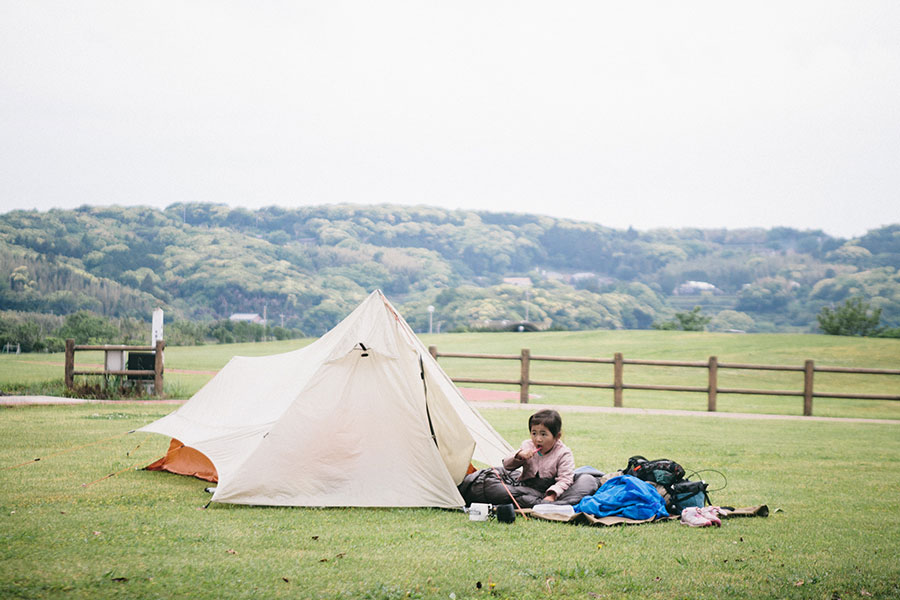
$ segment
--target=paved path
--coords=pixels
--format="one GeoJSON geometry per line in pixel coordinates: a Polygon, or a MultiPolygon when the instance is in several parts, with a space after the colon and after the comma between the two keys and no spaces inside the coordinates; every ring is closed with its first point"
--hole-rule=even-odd
{"type": "Polygon", "coordinates": [[[531,395],[531,401],[527,404],[518,403],[520,393],[513,391],[492,390],[458,387],[464,397],[478,407],[506,409],[516,409],[534,411],[546,408],[552,408],[570,413],[575,412],[598,413],[685,416],[716,418],[775,420],[793,420],[812,421],[882,423],[900,425],[900,420],[832,417],[807,417],[800,415],[784,415],[749,413],[710,412],[667,409],[654,409],[594,406],[571,406],[547,405],[533,402],[540,396],[531,395]]]}
{"type": "MultiPolygon", "coordinates": [[[[682,416],[705,418],[747,419],[766,420],[784,420],[865,423],[900,425],[900,420],[809,416],[695,411],[667,409],[652,409],[640,408],[569,405],[565,406],[534,403],[524,404],[502,400],[518,399],[518,392],[508,392],[492,390],[478,390],[471,388],[460,388],[464,396],[477,407],[481,408],[534,411],[549,408],[555,409],[567,413],[593,413],[682,416]]],[[[29,405],[100,404],[134,403],[143,404],[183,404],[186,400],[95,400],[45,396],[0,396],[0,405],[14,406],[29,405]]]]}

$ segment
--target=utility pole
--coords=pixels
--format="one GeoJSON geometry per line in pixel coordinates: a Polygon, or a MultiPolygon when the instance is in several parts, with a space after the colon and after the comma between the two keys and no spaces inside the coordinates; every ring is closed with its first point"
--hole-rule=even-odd
{"type": "Polygon", "coordinates": [[[529,322],[530,294],[530,290],[525,289],[525,294],[525,322],[529,322]]]}

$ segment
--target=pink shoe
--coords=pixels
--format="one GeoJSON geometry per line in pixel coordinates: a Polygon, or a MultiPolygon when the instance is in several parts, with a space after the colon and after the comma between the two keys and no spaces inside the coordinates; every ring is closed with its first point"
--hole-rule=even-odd
{"type": "Polygon", "coordinates": [[[700,515],[709,520],[713,525],[717,526],[721,526],[721,521],[719,515],[724,512],[717,506],[707,506],[699,509],[700,515]]]}
{"type": "Polygon", "coordinates": [[[694,527],[703,527],[710,526],[714,523],[700,512],[700,508],[696,507],[688,507],[682,511],[680,520],[682,524],[694,527]]]}

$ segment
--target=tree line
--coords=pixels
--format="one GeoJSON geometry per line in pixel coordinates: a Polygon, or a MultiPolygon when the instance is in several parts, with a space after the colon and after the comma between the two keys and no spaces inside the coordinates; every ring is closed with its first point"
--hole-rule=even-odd
{"type": "MultiPolygon", "coordinates": [[[[526,320],[544,329],[647,328],[674,322],[697,306],[708,330],[823,332],[818,317],[823,309],[834,310],[852,297],[870,304],[887,330],[900,325],[900,225],[888,225],[849,241],[820,232],[791,229],[701,229],[615,230],[601,225],[535,215],[452,210],[424,207],[335,205],[294,208],[269,207],[254,211],[215,204],[174,204],[164,209],[111,206],[45,211],[14,211],[0,215],[0,314],[8,319],[11,312],[62,317],[85,311],[102,318],[147,321],[154,307],[162,306],[173,323],[192,323],[207,328],[237,312],[266,313],[285,331],[318,336],[342,319],[375,287],[383,290],[417,331],[427,331],[430,305],[434,307],[432,326],[442,331],[488,328],[526,320]]],[[[206,329],[199,338],[228,340],[235,333],[220,326],[218,336],[206,329]]]]}
{"type": "MultiPolygon", "coordinates": [[[[23,313],[6,311],[0,315],[0,352],[64,352],[66,339],[73,339],[76,344],[103,344],[146,345],[150,344],[150,331],[148,323],[132,317],[110,318],[83,310],[62,317],[35,313],[23,313]]],[[[192,346],[213,343],[259,342],[266,340],[278,340],[302,338],[304,334],[300,330],[249,322],[224,319],[204,323],[182,320],[177,320],[164,325],[165,342],[171,346],[192,346]]]]}

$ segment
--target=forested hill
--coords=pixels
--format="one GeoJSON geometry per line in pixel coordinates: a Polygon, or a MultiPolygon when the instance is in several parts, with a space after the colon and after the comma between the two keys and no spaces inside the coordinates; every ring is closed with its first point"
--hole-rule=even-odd
{"type": "Polygon", "coordinates": [[[434,330],[469,329],[527,320],[543,328],[647,328],[700,304],[713,329],[816,331],[815,317],[822,306],[858,296],[881,308],[884,325],[900,326],[900,224],[883,227],[854,240],[834,238],[821,232],[782,228],[729,230],[674,229],[645,231],[615,230],[595,224],[531,215],[447,210],[427,207],[332,205],[290,209],[271,207],[255,211],[212,204],[174,204],[163,210],[141,207],[82,207],[74,210],[16,211],[0,215],[0,309],[62,315],[85,309],[105,315],[148,318],[153,308],[162,305],[171,319],[214,320],[236,313],[266,313],[270,321],[317,336],[335,324],[372,290],[380,287],[418,331],[428,330],[428,305],[434,306],[434,330]]]}

